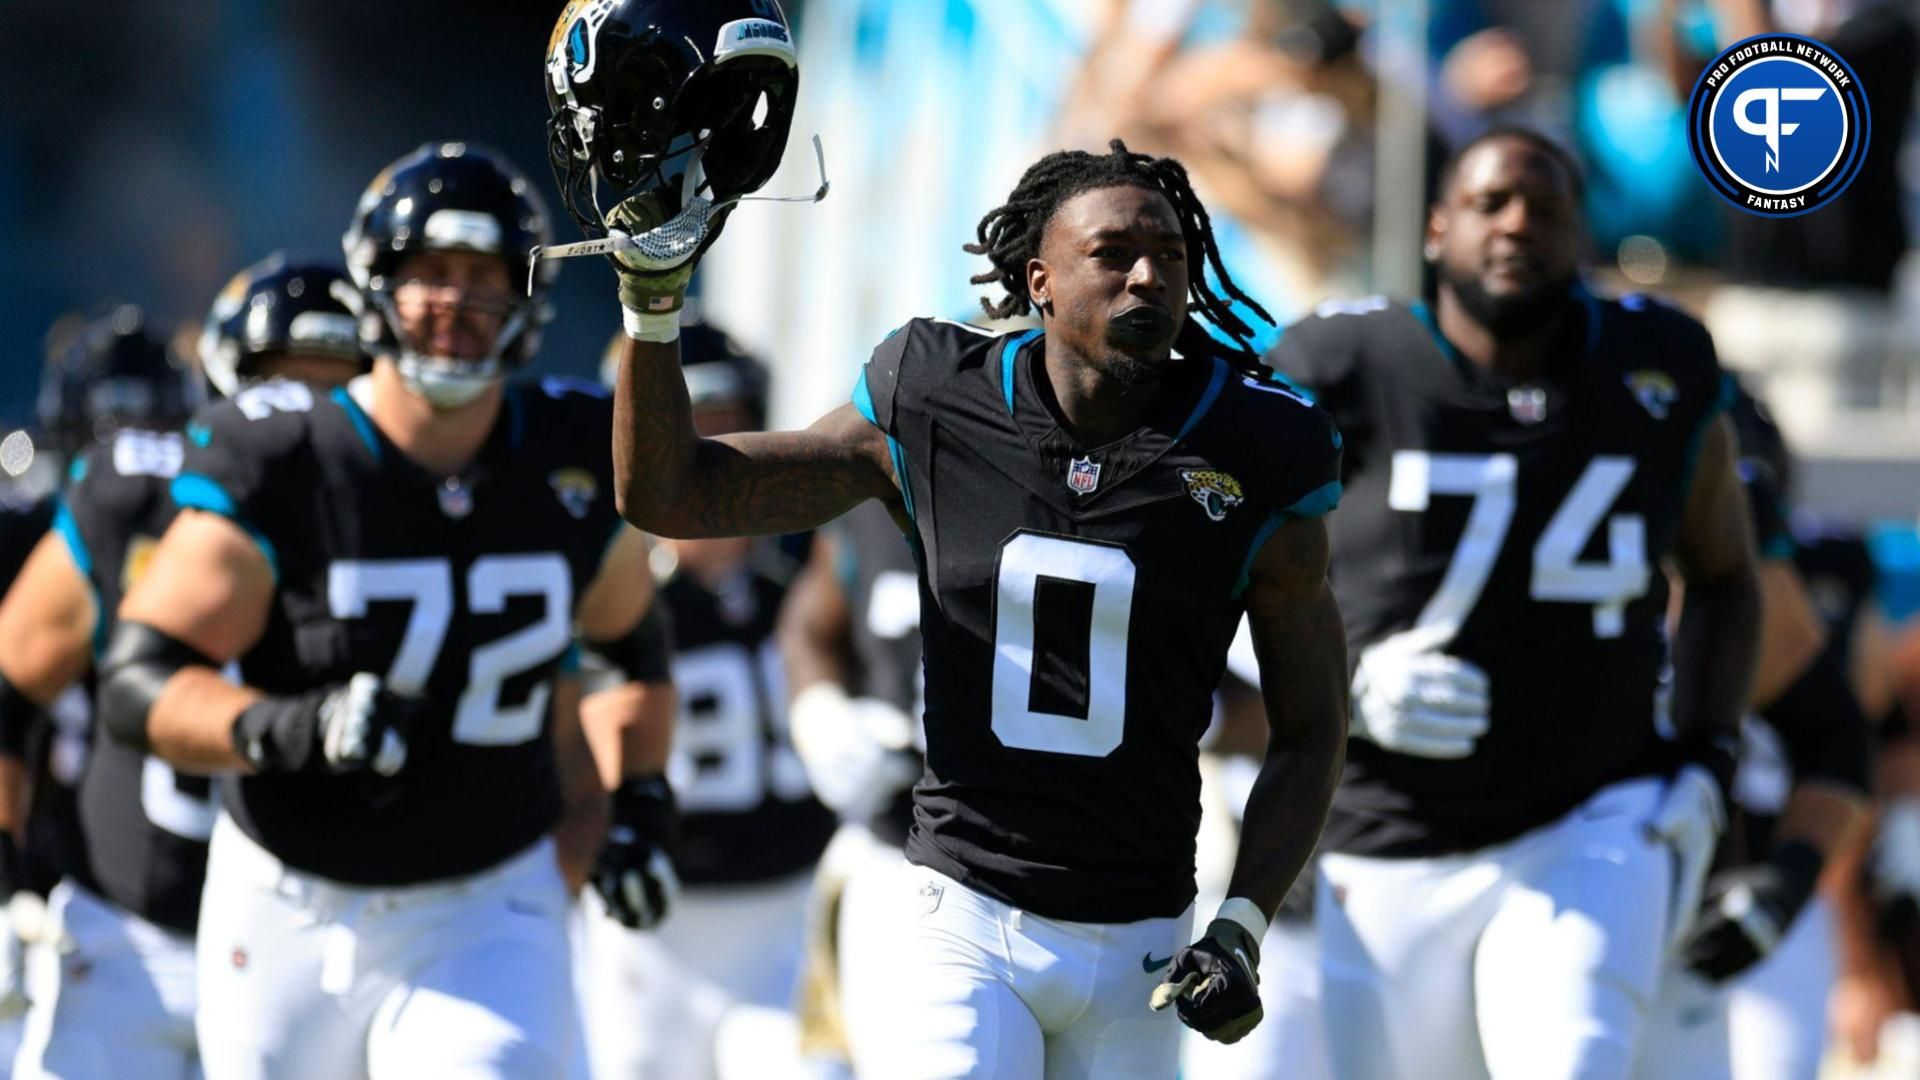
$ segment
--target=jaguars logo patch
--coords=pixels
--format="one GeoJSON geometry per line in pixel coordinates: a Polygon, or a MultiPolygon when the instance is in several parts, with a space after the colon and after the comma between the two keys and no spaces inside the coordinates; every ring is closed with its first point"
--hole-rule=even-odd
{"type": "Polygon", "coordinates": [[[1223,521],[1229,512],[1244,501],[1242,489],[1236,480],[1225,473],[1213,470],[1181,470],[1180,475],[1186,485],[1188,494],[1205,512],[1210,520],[1217,522],[1223,521]]]}
{"type": "Polygon", "coordinates": [[[1665,420],[1669,415],[1672,405],[1679,399],[1679,390],[1673,379],[1665,372],[1648,368],[1631,372],[1624,376],[1625,384],[1634,397],[1655,420],[1665,420]]]}
{"type": "Polygon", "coordinates": [[[592,473],[585,469],[571,467],[558,470],[549,475],[549,483],[563,507],[577,519],[585,519],[598,493],[597,483],[592,473]]]}

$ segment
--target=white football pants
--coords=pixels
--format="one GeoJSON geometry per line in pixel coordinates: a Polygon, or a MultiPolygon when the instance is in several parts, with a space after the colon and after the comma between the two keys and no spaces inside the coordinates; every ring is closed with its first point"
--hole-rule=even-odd
{"type": "Polygon", "coordinates": [[[1329,854],[1322,857],[1317,906],[1329,1051],[1336,1076],[1373,1080],[1620,1080],[1628,1074],[1660,973],[1674,870],[1669,850],[1642,832],[1663,791],[1661,779],[1637,779],[1605,788],[1560,820],[1483,851],[1429,859],[1385,859],[1329,854]]]}
{"type": "Polygon", "coordinates": [[[863,1010],[849,1022],[874,1026],[855,1035],[856,1045],[874,1047],[871,1070],[862,1056],[860,1074],[895,1080],[1064,1080],[1124,1078],[1171,1080],[1177,1073],[1181,1026],[1172,1009],[1154,1014],[1146,1005],[1174,951],[1187,945],[1192,913],[1121,924],[1078,923],[1040,917],[987,897],[927,868],[907,865],[893,878],[891,899],[908,923],[889,964],[890,1008],[863,1010]]]}
{"type": "Polygon", "coordinates": [[[195,1036],[195,961],[193,940],[126,912],[67,879],[55,886],[48,899],[49,942],[29,949],[28,992],[32,1001],[13,1075],[22,1078],[58,1077],[64,1080],[115,1080],[127,1077],[185,1080],[201,1075],[195,1036]]]}
{"type": "Polygon", "coordinates": [[[1641,1080],[1807,1080],[1817,1077],[1826,1048],[1827,1000],[1835,978],[1834,932],[1831,908],[1817,896],[1801,913],[1773,953],[1729,984],[1721,987],[1679,969],[1664,973],[1635,1074],[1641,1080]]]}
{"type": "Polygon", "coordinates": [[[768,1063],[769,1070],[792,1065],[799,1057],[798,1034],[789,1017],[804,940],[811,874],[803,873],[769,882],[741,886],[686,886],[656,932],[631,931],[607,915],[597,895],[587,895],[580,906],[578,979],[591,1075],[600,1080],[629,1077],[665,1080],[710,1080],[727,1072],[727,1060],[747,1056],[768,1063]],[[747,1020],[738,1039],[731,1031],[735,1019],[747,1020]],[[783,1031],[770,1010],[789,1018],[783,1031]],[[758,1045],[769,1038],[789,1045],[758,1045]],[[754,1046],[728,1045],[747,1040],[754,1046]]]}
{"type": "Polygon", "coordinates": [[[567,927],[568,895],[549,839],[479,874],[444,882],[392,888],[348,886],[288,868],[223,815],[214,829],[198,937],[199,1035],[206,1075],[212,1080],[346,1080],[430,1077],[447,1080],[559,1080],[578,1049],[579,1032],[570,977],[567,927]]]}

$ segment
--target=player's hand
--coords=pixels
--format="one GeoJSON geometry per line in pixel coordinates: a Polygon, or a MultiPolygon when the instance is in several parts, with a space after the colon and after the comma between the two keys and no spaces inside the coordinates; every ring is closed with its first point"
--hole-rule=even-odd
{"type": "Polygon", "coordinates": [[[679,892],[679,882],[668,853],[677,827],[677,811],[673,793],[664,776],[629,778],[613,793],[611,823],[608,836],[597,857],[590,880],[611,915],[625,927],[641,930],[654,929],[664,918],[679,892]]]}
{"type": "Polygon", "coordinates": [[[608,227],[631,238],[638,247],[614,251],[612,257],[619,272],[619,292],[627,334],[641,340],[666,342],[677,338],[679,315],[686,291],[700,256],[717,236],[719,224],[707,199],[695,195],[678,213],[668,217],[658,195],[650,192],[634,195],[616,205],[607,215],[608,227]]]}
{"type": "Polygon", "coordinates": [[[1489,726],[1489,681],[1484,671],[1470,662],[1439,652],[1410,649],[1389,640],[1362,652],[1352,686],[1351,736],[1368,740],[1394,752],[1425,758],[1456,759],[1467,757],[1489,726]]]}
{"type": "Polygon", "coordinates": [[[1869,865],[1873,893],[1880,910],[1883,929],[1893,938],[1920,922],[1920,798],[1904,796],[1887,800],[1880,809],[1869,865]]]}
{"type": "Polygon", "coordinates": [[[22,858],[10,832],[0,830],[0,886],[7,898],[7,904],[0,910],[0,954],[0,1021],[13,1019],[25,1012],[30,1003],[26,990],[25,973],[25,943],[20,929],[10,915],[14,897],[26,901],[31,894],[16,891],[23,878],[22,858]]]}
{"type": "Polygon", "coordinates": [[[259,772],[322,771],[337,774],[370,772],[384,778],[397,774],[408,760],[408,734],[421,707],[419,700],[405,697],[385,689],[379,676],[360,672],[344,683],[299,694],[264,698],[244,710],[236,720],[232,732],[235,750],[259,772]]]}
{"type": "Polygon", "coordinates": [[[918,754],[913,749],[913,724],[904,712],[885,702],[869,698],[849,698],[841,688],[829,681],[811,685],[795,698],[789,711],[791,741],[807,772],[812,789],[820,801],[848,821],[866,821],[880,813],[904,789],[916,781],[922,772],[918,754]]]}
{"type": "Polygon", "coordinates": [[[1175,1004],[1180,1021],[1214,1042],[1234,1044],[1254,1029],[1263,1018],[1258,979],[1259,946],[1247,927],[1232,918],[1215,918],[1199,941],[1175,953],[1165,981],[1155,988],[1149,1006],[1157,1011],[1175,1004]]]}
{"type": "Polygon", "coordinates": [[[1789,842],[1764,862],[1714,875],[1707,884],[1704,910],[1680,946],[1679,954],[1684,965],[1714,981],[1724,981],[1747,970],[1774,950],[1815,891],[1823,859],[1819,852],[1805,843],[1789,842]]]}
{"type": "Polygon", "coordinates": [[[1644,827],[1649,839],[1667,846],[1673,855],[1675,875],[1669,915],[1669,941],[1677,942],[1684,940],[1699,912],[1702,893],[1718,840],[1726,822],[1724,794],[1712,773],[1699,764],[1684,765],[1668,785],[1658,808],[1644,827]]]}

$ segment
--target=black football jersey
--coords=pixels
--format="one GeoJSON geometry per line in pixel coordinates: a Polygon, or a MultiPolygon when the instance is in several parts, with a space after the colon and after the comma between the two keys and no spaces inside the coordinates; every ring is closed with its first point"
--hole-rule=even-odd
{"type": "MultiPolygon", "coordinates": [[[[838,565],[834,567],[848,604],[852,653],[851,690],[855,696],[879,699],[898,708],[917,723],[923,714],[919,574],[910,543],[882,503],[864,503],[830,526],[837,545],[838,565]]],[[[876,837],[903,846],[912,822],[912,793],[908,789],[869,824],[876,837]]]]}
{"type": "Polygon", "coordinates": [[[661,584],[659,594],[672,614],[675,636],[672,675],[680,706],[669,773],[682,816],[674,866],[683,881],[692,884],[735,884],[768,881],[796,873],[815,864],[837,825],[833,814],[816,800],[787,732],[784,678],[773,633],[786,586],[778,577],[750,563],[712,592],[690,574],[676,573],[661,584]]]}
{"type": "Polygon", "coordinates": [[[876,348],[855,391],[855,405],[888,436],[920,566],[928,770],[917,788],[908,857],[1021,909],[1076,922],[1124,922],[1179,915],[1192,902],[1199,793],[1197,749],[1238,623],[1253,555],[1287,517],[1322,514],[1338,500],[1340,436],[1326,415],[1286,388],[1244,377],[1219,358],[1192,358],[1181,377],[1162,385],[1160,406],[1142,428],[1103,447],[1083,449],[1066,433],[1038,384],[1046,341],[1039,331],[996,337],[953,323],[915,319],[876,348]]]}
{"type": "MultiPolygon", "coordinates": [[[[21,887],[42,895],[85,860],[76,789],[85,768],[92,717],[90,678],[58,695],[45,709],[47,723],[36,725],[27,743],[25,764],[31,779],[31,795],[22,854],[21,887]]],[[[0,490],[0,592],[12,584],[36,545],[61,521],[59,499],[54,496],[25,496],[15,489],[0,490]]],[[[82,467],[77,462],[71,474],[77,474],[82,467]]]]}
{"type": "Polygon", "coordinates": [[[620,525],[611,489],[611,404],[597,386],[552,379],[509,387],[496,425],[463,475],[446,481],[427,473],[384,437],[347,389],[318,394],[295,382],[262,384],[203,411],[188,427],[185,466],[171,488],[176,504],[227,515],[256,538],[274,571],[276,588],[266,631],[240,662],[244,682],[269,693],[294,693],[341,682],[360,672],[379,674],[391,690],[425,699],[425,711],[409,738],[408,766],[395,778],[312,774],[248,776],[223,785],[223,803],[242,829],[292,867],[351,884],[399,885],[460,876],[487,868],[527,847],[555,824],[561,805],[548,724],[553,679],[569,649],[577,600],[596,575],[620,525]]]}
{"type": "Polygon", "coordinates": [[[1442,760],[1400,755],[1363,740],[1352,740],[1322,850],[1394,856],[1430,855],[1484,848],[1559,817],[1608,782],[1658,771],[1668,762],[1655,695],[1665,655],[1666,582],[1659,563],[1676,542],[1694,459],[1707,423],[1725,405],[1723,378],[1705,328],[1674,309],[1637,297],[1603,301],[1583,290],[1559,357],[1534,382],[1507,383],[1460,358],[1438,333],[1426,309],[1377,298],[1328,306],[1286,331],[1270,359],[1285,376],[1314,389],[1347,436],[1346,499],[1331,525],[1334,582],[1356,665],[1364,650],[1388,641],[1447,652],[1480,666],[1490,678],[1490,728],[1466,759],[1442,760]]]}
{"type": "MultiPolygon", "coordinates": [[[[191,936],[195,929],[215,808],[210,778],[179,774],[158,758],[143,755],[110,739],[94,737],[79,787],[80,824],[85,840],[85,858],[71,871],[78,882],[140,917],[191,936]]],[[[59,526],[78,567],[88,576],[97,600],[96,648],[105,640],[123,594],[137,578],[176,512],[167,491],[184,458],[182,435],[124,429],[110,443],[87,454],[63,498],[59,526]]]]}

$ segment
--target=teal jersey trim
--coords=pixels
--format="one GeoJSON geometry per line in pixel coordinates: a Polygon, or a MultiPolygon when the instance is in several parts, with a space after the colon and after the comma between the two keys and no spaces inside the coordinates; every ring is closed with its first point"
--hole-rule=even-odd
{"type": "Polygon", "coordinates": [[[1278,528],[1288,520],[1287,512],[1275,510],[1261,526],[1250,543],[1249,549],[1233,588],[1232,595],[1236,599],[1243,595],[1250,583],[1251,568],[1260,551],[1278,528]]]}
{"type": "Polygon", "coordinates": [[[273,583],[277,586],[280,580],[280,564],[276,548],[264,534],[240,516],[232,498],[217,482],[201,474],[183,472],[173,480],[170,489],[171,498],[177,506],[211,512],[227,518],[243,529],[259,546],[268,564],[273,583]]]}
{"type": "Polygon", "coordinates": [[[110,621],[97,581],[93,573],[94,562],[91,552],[64,498],[58,500],[52,528],[62,538],[77,568],[87,583],[95,605],[95,624],[91,637],[91,648],[96,659],[103,654],[107,643],[107,632],[110,621]]]}
{"type": "Polygon", "coordinates": [[[1336,508],[1343,494],[1343,483],[1334,479],[1304,496],[1293,504],[1278,513],[1288,518],[1310,518],[1324,515],[1336,508]]]}
{"type": "Polygon", "coordinates": [[[852,401],[860,415],[870,423],[879,426],[871,395],[866,373],[863,368],[852,393],[852,401]]]}
{"type": "Polygon", "coordinates": [[[1704,414],[1689,440],[1683,456],[1682,479],[1681,489],[1683,502],[1689,497],[1706,435],[1715,420],[1730,409],[1737,397],[1737,386],[1733,375],[1723,372],[1718,394],[1713,404],[1704,414]]]}
{"type": "Polygon", "coordinates": [[[1214,367],[1208,385],[1187,421],[1183,425],[1176,438],[1183,440],[1195,429],[1217,400],[1226,382],[1230,369],[1228,364],[1222,358],[1215,357],[1213,361],[1214,367]]]}
{"type": "Polygon", "coordinates": [[[382,458],[382,451],[369,418],[344,387],[335,387],[330,393],[330,397],[343,409],[362,441],[377,462],[382,458]]]}
{"type": "MultiPolygon", "coordinates": [[[[902,495],[904,505],[910,519],[915,518],[913,497],[905,450],[893,436],[882,429],[887,441],[896,476],[897,485],[902,495]]],[[[866,374],[863,369],[854,389],[852,400],[861,416],[876,427],[880,426],[873,404],[866,374]]]]}
{"type": "Polygon", "coordinates": [[[1043,331],[1039,329],[1032,329],[1009,338],[1002,351],[1002,388],[1005,401],[1010,417],[1015,411],[1015,383],[1014,379],[1015,363],[1018,352],[1028,343],[1042,335],[1043,331]]]}

